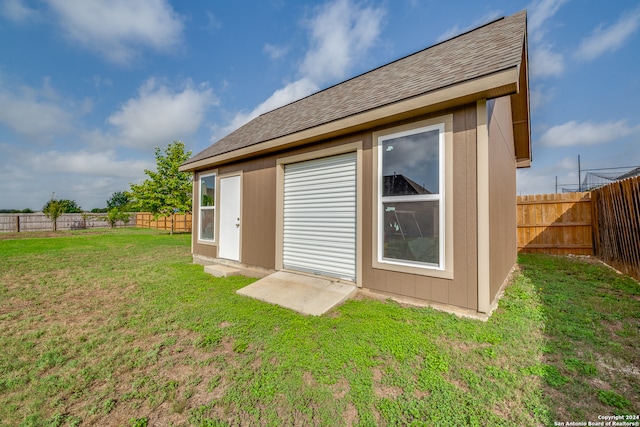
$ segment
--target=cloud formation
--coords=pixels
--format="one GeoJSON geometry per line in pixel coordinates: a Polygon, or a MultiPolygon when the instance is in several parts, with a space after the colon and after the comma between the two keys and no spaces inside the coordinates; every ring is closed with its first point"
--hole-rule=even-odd
{"type": "Polygon", "coordinates": [[[23,3],[22,0],[5,0],[0,6],[0,13],[12,21],[21,24],[34,19],[38,19],[40,15],[38,11],[30,8],[23,3]]]}
{"type": "Polygon", "coordinates": [[[560,53],[553,51],[553,45],[543,40],[546,33],[548,22],[568,0],[538,0],[530,5],[527,25],[530,44],[529,48],[530,68],[530,75],[532,80],[546,77],[559,76],[564,72],[564,56],[560,53]]]}
{"type": "Polygon", "coordinates": [[[308,22],[311,39],[311,48],[307,53],[300,68],[301,74],[317,84],[344,78],[354,62],[358,60],[375,42],[378,38],[384,13],[383,9],[367,7],[362,7],[347,0],[337,0],[320,7],[317,15],[308,22]]]}
{"type": "Polygon", "coordinates": [[[548,146],[559,147],[578,145],[588,145],[605,144],[630,135],[636,133],[640,132],[640,126],[629,126],[626,120],[611,121],[600,123],[595,123],[590,121],[580,122],[574,120],[552,127],[543,133],[538,143],[548,146]]]}
{"type": "Polygon", "coordinates": [[[164,52],[171,50],[181,43],[184,24],[182,18],[176,14],[166,0],[86,0],[75,2],[64,0],[45,0],[58,16],[60,27],[71,40],[99,53],[112,62],[124,65],[128,64],[139,54],[140,48],[145,47],[164,52]]]}
{"type": "Polygon", "coordinates": [[[553,17],[563,4],[564,4],[569,0],[539,0],[533,2],[528,9],[529,10],[527,26],[530,39],[533,43],[537,43],[541,42],[546,32],[546,24],[549,19],[553,17]]]}
{"type": "Polygon", "coordinates": [[[131,179],[140,175],[144,169],[155,169],[154,162],[150,160],[128,159],[118,159],[116,152],[112,150],[92,152],[87,150],[69,152],[53,151],[32,154],[27,161],[33,170],[42,173],[53,174],[57,173],[72,174],[76,174],[91,177],[99,176],[131,179]]]}
{"type": "Polygon", "coordinates": [[[576,55],[579,59],[586,60],[592,60],[605,53],[613,51],[619,48],[631,35],[637,31],[640,26],[640,7],[634,10],[630,13],[623,13],[616,23],[608,27],[604,28],[601,26],[597,27],[588,37],[584,39],[577,50],[576,55]]]}
{"type": "Polygon", "coordinates": [[[553,51],[553,46],[549,44],[542,44],[531,50],[530,55],[530,73],[531,79],[536,79],[551,76],[560,76],[564,71],[564,59],[563,55],[553,51]]]}
{"type": "Polygon", "coordinates": [[[280,59],[286,55],[289,49],[288,47],[284,46],[279,46],[268,43],[266,43],[263,48],[263,52],[267,54],[272,60],[280,59]]]}
{"type": "Polygon", "coordinates": [[[115,144],[140,149],[149,148],[165,144],[175,139],[182,139],[196,132],[202,123],[207,109],[218,102],[211,89],[206,83],[196,86],[190,81],[186,81],[181,91],[176,91],[161,83],[153,78],[149,78],[139,89],[137,97],[127,100],[120,109],[109,116],[107,122],[115,127],[115,144]]]}
{"type": "Polygon", "coordinates": [[[322,85],[345,78],[354,65],[375,43],[378,38],[385,13],[381,8],[364,7],[349,0],[336,0],[318,7],[315,16],[306,22],[309,32],[311,46],[297,71],[301,78],[277,90],[266,100],[249,112],[237,112],[227,126],[213,126],[211,140],[214,142],[261,114],[287,104],[316,92],[322,85]]]}
{"type": "Polygon", "coordinates": [[[72,130],[72,122],[74,114],[69,110],[62,107],[60,97],[52,87],[48,78],[44,78],[42,88],[34,88],[27,86],[19,86],[16,90],[0,81],[0,122],[16,133],[35,141],[46,141],[55,136],[64,134],[72,130]]]}
{"type": "Polygon", "coordinates": [[[96,151],[86,150],[76,151],[54,150],[43,151],[31,150],[26,147],[0,143],[0,158],[11,158],[12,162],[0,163],[0,203],[2,208],[30,208],[36,210],[40,209],[53,193],[59,198],[76,200],[82,208],[89,210],[95,207],[104,207],[110,193],[129,189],[129,182],[140,182],[144,177],[144,169],[154,169],[154,163],[151,158],[141,159],[120,158],[114,150],[96,151]]]}

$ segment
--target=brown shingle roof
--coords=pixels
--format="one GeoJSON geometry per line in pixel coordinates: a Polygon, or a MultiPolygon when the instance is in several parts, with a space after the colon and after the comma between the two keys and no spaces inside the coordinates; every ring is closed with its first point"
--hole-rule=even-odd
{"type": "Polygon", "coordinates": [[[435,45],[284,106],[266,113],[254,119],[188,160],[187,164],[277,138],[430,92],[511,68],[520,66],[526,27],[526,12],[522,11],[508,17],[502,18],[449,40],[435,45]]]}

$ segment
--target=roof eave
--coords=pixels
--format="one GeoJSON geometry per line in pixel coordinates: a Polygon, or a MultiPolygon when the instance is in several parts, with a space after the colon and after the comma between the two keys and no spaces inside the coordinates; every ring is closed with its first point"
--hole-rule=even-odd
{"type": "Polygon", "coordinates": [[[516,163],[518,168],[526,167],[530,167],[532,159],[531,139],[529,86],[528,61],[526,31],[523,39],[522,56],[518,71],[518,91],[511,96],[512,106],[512,117],[516,163]]]}
{"type": "Polygon", "coordinates": [[[494,73],[452,85],[340,119],[276,138],[258,143],[242,148],[191,162],[187,162],[180,166],[180,171],[184,172],[201,170],[222,164],[301,145],[366,129],[452,107],[472,103],[478,100],[518,94],[521,70],[515,66],[494,73]]]}

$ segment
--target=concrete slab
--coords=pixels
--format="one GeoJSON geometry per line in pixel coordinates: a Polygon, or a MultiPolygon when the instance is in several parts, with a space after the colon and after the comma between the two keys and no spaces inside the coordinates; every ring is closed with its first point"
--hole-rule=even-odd
{"type": "Polygon", "coordinates": [[[279,271],[238,290],[236,293],[294,310],[303,314],[319,316],[338,305],[357,293],[356,286],[351,285],[326,278],[322,278],[289,272],[279,271]]]}
{"type": "Polygon", "coordinates": [[[215,264],[213,265],[208,265],[204,267],[204,272],[212,275],[216,277],[227,277],[234,276],[242,274],[241,273],[240,269],[224,265],[215,264]]]}
{"type": "Polygon", "coordinates": [[[224,266],[232,268],[232,270],[227,270],[212,268],[204,271],[218,277],[228,277],[231,275],[241,275],[254,278],[263,278],[275,272],[275,270],[248,265],[234,261],[207,257],[193,254],[193,262],[205,267],[210,266],[224,266]],[[220,272],[231,272],[234,274],[221,275],[220,272]]]}

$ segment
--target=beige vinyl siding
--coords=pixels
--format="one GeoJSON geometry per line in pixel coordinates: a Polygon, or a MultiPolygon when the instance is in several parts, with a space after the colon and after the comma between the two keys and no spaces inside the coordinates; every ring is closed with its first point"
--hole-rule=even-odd
{"type": "Polygon", "coordinates": [[[494,102],[492,115],[489,120],[489,154],[490,242],[490,300],[493,302],[500,288],[516,261],[517,252],[516,195],[516,162],[515,158],[513,128],[511,124],[512,111],[510,97],[502,97],[489,102],[494,102]]]}

